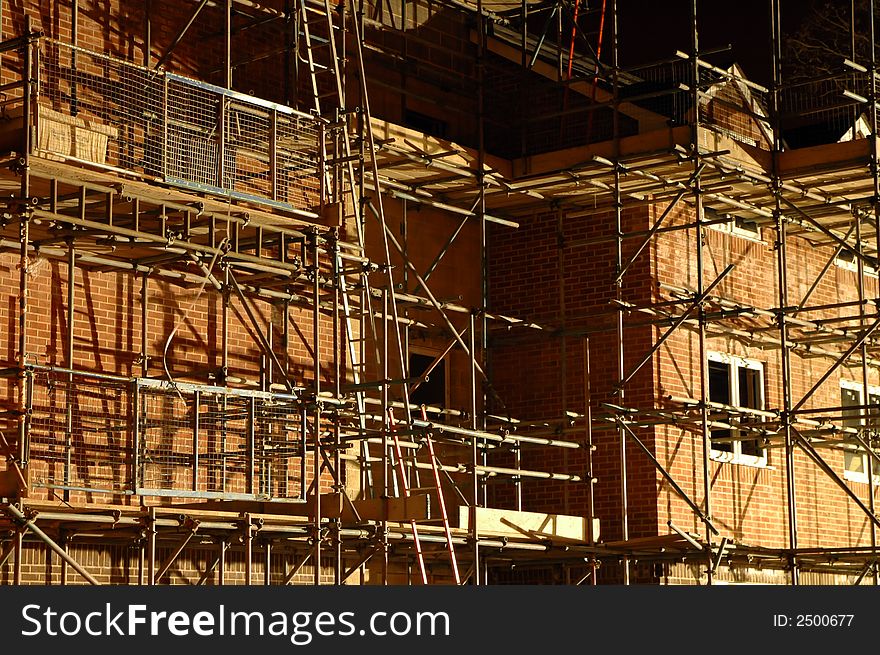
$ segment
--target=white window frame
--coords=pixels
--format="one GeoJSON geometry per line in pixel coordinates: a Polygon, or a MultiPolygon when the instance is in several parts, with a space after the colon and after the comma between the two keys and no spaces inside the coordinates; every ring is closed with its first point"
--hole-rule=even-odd
{"type": "MultiPolygon", "coordinates": [[[[759,371],[759,375],[757,388],[759,395],[758,410],[764,410],[766,401],[764,390],[764,364],[760,361],[720,352],[708,351],[707,360],[729,365],[730,405],[736,407],[740,406],[740,399],[739,378],[737,374],[737,368],[743,368],[759,371]]],[[[710,459],[716,461],[762,468],[768,468],[767,448],[761,448],[762,455],[753,455],[741,452],[742,442],[734,439],[731,443],[732,451],[727,451],[710,448],[710,459]]],[[[733,427],[730,432],[737,431],[733,427]]]]}
{"type": "Polygon", "coordinates": [[[711,229],[744,239],[758,243],[764,243],[761,227],[757,226],[757,233],[741,227],[737,225],[738,216],[706,207],[704,210],[704,215],[707,220],[713,221],[719,218],[724,218],[729,219],[725,222],[713,222],[706,226],[711,229]],[[705,216],[707,211],[711,216],[705,216]]]}
{"type": "MultiPolygon", "coordinates": [[[[880,473],[873,472],[877,467],[872,465],[871,457],[867,453],[861,452],[862,467],[861,472],[847,468],[846,459],[844,455],[844,460],[843,479],[850,481],[868,484],[868,471],[872,471],[874,484],[880,484],[880,473]]],[[[842,378],[840,381],[840,388],[856,392],[859,394],[858,404],[862,405],[866,404],[863,384],[842,378]]],[[[880,396],[880,386],[868,385],[868,399],[872,396],[880,396]]],[[[846,449],[854,451],[859,450],[857,447],[853,446],[846,449]]],[[[864,425],[864,416],[858,420],[864,425]]],[[[841,395],[841,407],[843,401],[841,395]]]]}

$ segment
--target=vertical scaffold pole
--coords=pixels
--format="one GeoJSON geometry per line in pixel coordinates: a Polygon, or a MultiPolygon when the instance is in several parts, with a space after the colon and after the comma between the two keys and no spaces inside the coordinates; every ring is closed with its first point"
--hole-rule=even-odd
{"type": "Polygon", "coordinates": [[[312,263],[313,271],[313,343],[314,365],[313,369],[315,405],[314,409],[313,458],[315,507],[314,580],[314,585],[320,585],[322,545],[321,486],[320,482],[321,474],[321,425],[322,417],[320,397],[321,388],[320,319],[320,278],[318,232],[314,230],[310,233],[313,240],[312,247],[313,259],[312,263]]]}
{"type": "MultiPolygon", "coordinates": [[[[594,545],[596,540],[594,532],[595,502],[595,480],[593,468],[593,449],[591,379],[590,350],[590,337],[583,337],[583,366],[584,410],[586,425],[586,440],[587,476],[588,510],[587,514],[588,524],[588,538],[590,545],[594,545]]],[[[591,557],[591,575],[590,579],[591,585],[597,585],[597,578],[598,568],[595,557],[591,557]]]]}
{"type": "MultiPolygon", "coordinates": [[[[786,491],[788,514],[788,542],[792,553],[797,549],[797,516],[794,443],[791,424],[792,395],[790,351],[786,315],[787,299],[787,265],[786,222],[781,210],[781,183],[779,177],[778,159],[782,146],[779,89],[782,81],[781,64],[781,13],[780,0],[770,0],[772,78],[771,113],[773,120],[773,142],[771,182],[775,200],[774,215],[776,234],[776,254],[778,289],[778,324],[780,335],[780,375],[783,410],[780,416],[780,422],[784,437],[786,468],[786,491]]],[[[799,585],[799,568],[796,559],[792,554],[790,566],[790,580],[792,585],[799,585]]]]}
{"type": "MultiPolygon", "coordinates": [[[[857,258],[857,287],[859,306],[859,326],[863,331],[867,326],[865,315],[865,298],[866,288],[865,279],[866,271],[864,259],[860,256],[857,258]]],[[[871,395],[869,391],[868,351],[867,344],[863,342],[860,348],[862,386],[863,392],[860,404],[865,405],[871,404],[871,395]]],[[[873,471],[876,467],[872,457],[866,457],[865,462],[865,471],[867,476],[868,490],[868,504],[871,514],[875,514],[875,484],[873,471]]],[[[861,225],[862,219],[861,213],[857,211],[853,213],[856,243],[859,255],[864,254],[861,225]]],[[[868,520],[872,552],[877,550],[877,527],[874,521],[868,520]]],[[[863,410],[868,416],[863,422],[869,432],[875,429],[876,418],[870,416],[870,412],[863,410]]],[[[866,433],[865,438],[869,444],[872,440],[870,435],[866,433]]],[[[876,572],[876,566],[871,566],[872,571],[876,572]]],[[[859,456],[864,457],[859,450],[859,456]]]]}
{"type": "MultiPolygon", "coordinates": [[[[617,1],[612,0],[612,59],[613,81],[613,121],[614,165],[613,206],[615,226],[615,275],[619,274],[623,267],[623,236],[620,168],[617,161],[620,151],[619,79],[618,63],[619,59],[619,43],[617,1]]],[[[620,483],[619,489],[620,499],[621,538],[624,542],[629,539],[627,487],[627,457],[626,448],[627,438],[622,426],[618,421],[617,434],[619,445],[620,483]]],[[[622,279],[617,279],[615,283],[616,310],[617,380],[621,383],[618,392],[619,403],[624,404],[625,392],[622,384],[625,376],[624,357],[624,341],[622,279]]],[[[625,555],[622,560],[623,568],[623,585],[630,585],[630,560],[625,555]]]]}
{"type": "MultiPolygon", "coordinates": [[[[700,94],[699,35],[697,5],[697,0],[692,1],[692,57],[691,82],[692,96],[691,100],[693,116],[692,127],[693,165],[694,169],[692,191],[694,196],[695,212],[696,282],[696,293],[698,298],[704,296],[704,240],[703,223],[704,213],[700,173],[701,169],[700,140],[700,94]]],[[[709,428],[708,403],[710,399],[708,383],[708,369],[706,339],[706,314],[702,301],[698,309],[698,346],[701,423],[703,493],[704,497],[704,514],[707,519],[711,519],[711,485],[710,468],[711,434],[709,428]]],[[[706,526],[707,584],[712,585],[714,576],[712,556],[712,531],[707,521],[706,526]]]]}
{"type": "Polygon", "coordinates": [[[154,507],[149,507],[146,519],[147,543],[147,584],[153,587],[156,583],[156,523],[156,512],[154,507]]]}
{"type": "Polygon", "coordinates": [[[244,520],[244,540],[245,562],[244,574],[245,578],[245,585],[250,587],[253,583],[253,553],[254,531],[254,525],[251,517],[249,513],[245,513],[244,520]]]}
{"type": "MultiPolygon", "coordinates": [[[[482,0],[477,0],[479,28],[477,51],[477,116],[478,138],[477,177],[478,191],[477,213],[479,222],[480,254],[480,350],[484,374],[488,377],[489,373],[488,342],[488,320],[487,316],[489,292],[488,225],[486,218],[485,139],[485,54],[488,25],[482,9],[482,0]]],[[[482,387],[478,397],[475,386],[474,417],[478,410],[482,410],[482,417],[473,423],[474,429],[486,430],[486,411],[487,395],[482,387]],[[481,400],[480,407],[476,403],[477,399],[481,400]]],[[[475,331],[476,323],[472,321],[470,350],[472,372],[476,383],[476,370],[479,365],[475,348],[475,331]]],[[[484,506],[487,502],[487,480],[482,479],[481,500],[484,506]]],[[[485,441],[480,450],[482,464],[487,465],[487,451],[485,441]]],[[[478,576],[479,568],[475,560],[475,575],[478,576]]]]}
{"type": "Polygon", "coordinates": [[[144,5],[144,41],[143,62],[143,66],[149,68],[151,64],[152,22],[152,0],[145,0],[144,5]]]}
{"type": "MultiPolygon", "coordinates": [[[[67,289],[67,305],[68,309],[67,324],[66,362],[70,371],[74,371],[74,356],[75,290],[75,249],[72,239],[68,243],[67,289]]],[[[74,418],[74,408],[73,393],[74,377],[72,372],[67,374],[68,387],[66,395],[65,461],[64,466],[64,487],[69,487],[72,468],[72,457],[74,418]]],[[[62,495],[64,502],[70,502],[70,488],[65,488],[62,495]]]]}
{"type": "Polygon", "coordinates": [[[148,302],[149,280],[149,275],[145,272],[142,277],[140,296],[141,302],[141,350],[140,355],[141,377],[148,377],[149,364],[147,344],[148,336],[148,302]]]}
{"type": "MultiPolygon", "coordinates": [[[[342,398],[342,364],[340,355],[342,346],[340,312],[341,307],[340,296],[340,276],[344,274],[340,269],[338,234],[335,230],[332,234],[331,253],[331,264],[333,271],[333,300],[332,323],[333,358],[333,393],[334,399],[338,400],[342,398]]],[[[342,445],[341,438],[340,418],[337,410],[333,427],[333,441],[334,491],[341,493],[346,493],[343,475],[341,452],[342,445]]],[[[334,584],[338,585],[342,584],[343,568],[341,525],[341,518],[337,517],[333,519],[334,535],[334,584]]]]}
{"type": "Polygon", "coordinates": [[[32,20],[28,14],[25,23],[25,30],[28,40],[24,47],[24,84],[23,95],[24,109],[23,152],[24,164],[22,168],[19,205],[17,209],[20,223],[18,344],[17,362],[19,369],[17,384],[18,388],[18,430],[17,459],[20,466],[24,468],[27,463],[28,418],[27,413],[27,354],[28,342],[27,335],[28,299],[28,251],[30,244],[30,213],[29,209],[30,187],[30,161],[32,126],[34,113],[33,106],[32,82],[34,78],[33,63],[33,51],[38,42],[31,40],[32,20]]]}
{"type": "MultiPolygon", "coordinates": [[[[880,254],[880,165],[878,165],[877,140],[877,75],[875,18],[874,14],[875,4],[874,0],[869,0],[868,6],[869,66],[868,77],[869,81],[868,98],[868,119],[871,133],[870,142],[873,146],[869,151],[869,162],[872,179],[871,210],[874,226],[875,247],[880,254]]],[[[872,458],[868,458],[870,467],[868,471],[870,481],[871,511],[875,511],[873,472],[874,463],[872,458]]],[[[869,521],[871,528],[871,544],[875,554],[877,547],[877,529],[873,521],[869,521]]],[[[872,578],[875,586],[880,585],[880,574],[876,561],[872,566],[872,578]]],[[[867,392],[867,381],[864,386],[867,392]]],[[[878,429],[875,425],[874,430],[878,429]]]]}
{"type": "Polygon", "coordinates": [[[225,43],[225,61],[226,67],[224,83],[227,89],[232,89],[233,66],[232,59],[232,46],[231,42],[232,30],[232,8],[233,0],[226,0],[225,7],[224,35],[225,43]]]}
{"type": "MultiPolygon", "coordinates": [[[[65,558],[61,558],[59,581],[60,586],[66,586],[68,582],[68,563],[65,558]]],[[[68,552],[69,536],[66,531],[62,530],[59,533],[58,544],[66,552],[68,552]]]]}
{"type": "MultiPolygon", "coordinates": [[[[388,337],[388,326],[389,316],[388,311],[389,295],[387,289],[382,289],[382,417],[383,415],[381,462],[382,498],[387,499],[391,492],[390,483],[390,466],[388,454],[389,444],[388,435],[390,430],[389,395],[388,382],[389,378],[388,357],[389,344],[388,337]]],[[[381,525],[379,546],[382,552],[382,585],[388,585],[389,563],[388,522],[384,515],[381,525]]]]}
{"type": "Polygon", "coordinates": [[[23,546],[24,528],[21,526],[17,526],[14,533],[14,552],[13,575],[13,584],[17,586],[22,584],[23,546]]]}
{"type": "MultiPolygon", "coordinates": [[[[478,445],[476,436],[471,437],[472,445],[472,501],[470,515],[469,526],[473,557],[473,585],[480,585],[480,560],[479,533],[477,519],[477,510],[479,503],[478,445]]],[[[471,404],[471,423],[472,429],[477,430],[476,400],[477,396],[477,375],[475,366],[471,366],[471,389],[472,393],[471,404]]],[[[473,357],[475,342],[475,317],[471,313],[470,319],[469,334],[470,340],[469,349],[473,357]]]]}

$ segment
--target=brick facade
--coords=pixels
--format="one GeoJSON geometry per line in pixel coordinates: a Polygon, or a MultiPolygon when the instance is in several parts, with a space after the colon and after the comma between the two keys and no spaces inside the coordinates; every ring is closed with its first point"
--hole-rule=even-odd
{"type": "MultiPolygon", "coordinates": [[[[592,500],[604,542],[669,534],[668,522],[697,534],[704,526],[631,439],[626,439],[626,535],[622,517],[621,433],[610,419],[609,406],[656,410],[673,407],[676,397],[700,398],[701,362],[698,335],[691,324],[680,327],[620,390],[618,366],[632,371],[667,328],[637,308],[671,300],[669,286],[695,291],[733,263],[734,268],[713,294],[761,310],[726,319],[727,332],[709,329],[705,349],[760,362],[764,410],[777,410],[783,406],[779,348],[773,346],[773,309],[779,305],[774,226],[765,221],[754,238],[706,227],[702,234],[703,272],[698,272],[696,229],[667,230],[653,239],[616,286],[618,238],[624,263],[668,205],[668,197],[624,204],[620,211],[621,235],[608,195],[600,198],[589,210],[554,203],[518,216],[521,227],[489,226],[487,312],[518,317],[542,327],[491,327],[488,352],[478,354],[492,383],[477,390],[478,410],[536,425],[564,426],[552,435],[579,442],[588,438],[583,415],[593,413],[591,467],[586,450],[523,446],[521,467],[582,476],[580,483],[523,478],[522,510],[585,516],[592,500]],[[616,328],[622,315],[622,343],[616,328]]],[[[73,368],[126,377],[172,377],[177,381],[268,389],[268,369],[255,329],[235,297],[229,304],[228,370],[221,372],[223,296],[212,289],[149,278],[143,299],[140,274],[79,267],[70,281],[65,260],[46,251],[28,258],[27,355],[31,364],[73,368]],[[73,360],[69,362],[67,334],[72,320],[73,360]],[[141,312],[146,310],[146,335],[140,333],[141,312]],[[72,281],[74,306],[66,306],[72,281]]],[[[374,4],[368,13],[367,37],[400,55],[394,58],[368,50],[365,63],[375,117],[426,131],[471,148],[479,144],[475,26],[460,13],[395,2],[374,4]],[[409,31],[383,29],[407,21],[409,31]]],[[[556,80],[520,70],[497,53],[485,57],[485,148],[516,170],[521,156],[552,152],[611,138],[611,110],[566,114],[588,105],[584,95],[567,94],[556,80]],[[569,117],[529,121],[530,115],[561,110],[569,117]]],[[[764,465],[710,461],[711,518],[722,534],[747,545],[788,548],[785,455],[774,437],[764,465]]],[[[799,547],[850,547],[871,544],[869,519],[799,450],[794,456],[799,547]]],[[[293,77],[283,55],[268,46],[285,43],[290,25],[280,20],[235,34],[233,89],[309,109],[307,82],[293,77]]],[[[115,0],[111,3],[81,2],[77,37],[80,47],[138,63],[144,61],[144,3],[115,0]]],[[[479,224],[467,222],[429,280],[435,298],[466,310],[448,313],[454,330],[462,333],[481,300],[479,224]]],[[[423,275],[462,220],[460,215],[390,197],[383,204],[387,223],[416,269],[423,275]]],[[[704,498],[702,431],[698,422],[634,427],[637,436],[693,500],[704,498]]],[[[314,383],[313,309],[290,307],[290,341],[284,348],[282,302],[252,299],[258,330],[272,338],[273,351],[296,382],[314,383]]],[[[698,114],[716,132],[765,154],[771,148],[758,94],[733,83],[719,86],[698,114]]],[[[224,85],[223,14],[209,5],[164,65],[167,70],[224,85]]],[[[72,490],[68,503],[138,505],[143,499],[119,493],[132,462],[100,459],[119,445],[115,437],[95,429],[94,460],[73,462],[83,476],[106,480],[108,495],[72,490]]],[[[97,545],[77,540],[70,551],[103,582],[129,584],[143,577],[136,550],[127,545],[97,545]]],[[[0,369],[17,367],[19,258],[10,247],[0,257],[0,369]]],[[[3,37],[21,34],[26,12],[50,39],[72,39],[70,2],[19,3],[3,1],[3,37]]],[[[788,303],[802,299],[835,249],[796,236],[787,240],[788,303]]],[[[456,346],[446,358],[445,408],[456,412],[449,422],[469,426],[472,381],[469,358],[456,346]]],[[[413,303],[401,305],[406,348],[431,355],[442,353],[452,339],[447,329],[418,327],[434,310],[413,303]]],[[[46,461],[31,469],[35,500],[58,499],[50,484],[63,466],[52,438],[57,419],[44,419],[33,426],[46,461]]],[[[857,301],[857,273],[833,264],[811,293],[809,306],[857,301]]],[[[333,350],[345,337],[326,312],[320,315],[317,357],[328,386],[338,359],[346,382],[352,378],[346,353],[333,350]]],[[[190,16],[195,3],[169,3],[151,22],[154,64],[190,16]]],[[[797,403],[832,362],[798,346],[792,350],[792,397],[797,403]]],[[[633,568],[638,582],[699,583],[705,578],[694,564],[655,566],[643,561],[633,568]]],[[[208,545],[191,548],[161,583],[193,584],[216,555],[208,545]]],[[[60,582],[60,572],[41,546],[29,545],[21,568],[25,583],[60,582]]],[[[840,405],[842,380],[861,383],[861,368],[847,365],[831,376],[806,405],[808,409],[840,405]]],[[[391,245],[391,280],[403,293],[419,293],[417,281],[391,245]]],[[[189,486],[189,461],[147,467],[156,480],[189,486]]],[[[104,385],[92,383],[103,403],[90,411],[118,417],[128,411],[123,394],[114,400],[104,385]]],[[[724,581],[783,582],[784,574],[728,569],[719,574],[724,581]]],[[[515,507],[515,486],[486,483],[490,507],[515,507]]],[[[684,226],[697,219],[690,195],[669,214],[666,227],[684,226]]],[[[243,582],[243,549],[238,542],[229,550],[226,583],[243,582]]],[[[275,551],[270,582],[280,582],[297,560],[295,552],[275,551]]],[[[272,469],[272,484],[293,496],[302,490],[294,471],[272,469]]],[[[187,450],[185,416],[178,431],[171,427],[163,437],[168,451],[187,450]]],[[[378,230],[369,230],[366,246],[369,259],[383,261],[385,244],[378,230]]],[[[0,399],[10,408],[19,401],[14,378],[0,378],[0,399]]],[[[224,466],[223,477],[240,493],[248,485],[246,472],[224,466]]],[[[503,448],[487,457],[491,466],[512,467],[515,455],[503,448]]],[[[828,450],[827,463],[844,478],[844,450],[828,450]]],[[[813,321],[854,312],[848,307],[808,312],[813,321]]],[[[635,135],[640,121],[623,115],[617,136],[635,135]]],[[[869,484],[848,478],[847,485],[867,502],[869,484]]],[[[620,569],[612,562],[602,572],[602,581],[620,581],[620,569]]],[[[864,294],[873,299],[879,292],[876,276],[866,278],[864,294]]],[[[447,581],[448,569],[439,562],[431,573],[433,581],[447,581]]],[[[347,463],[346,489],[356,492],[355,467],[347,463]]],[[[389,379],[404,376],[396,357],[388,361],[389,379]]],[[[47,375],[44,414],[52,415],[51,381],[47,375]]],[[[12,582],[12,563],[0,567],[0,583],[12,582]]],[[[346,92],[359,96],[355,74],[347,75],[346,92]]],[[[376,347],[396,337],[380,325],[376,347]]],[[[364,372],[371,380],[383,377],[376,362],[364,372]]],[[[293,581],[314,579],[311,562],[293,581]]],[[[265,564],[258,554],[253,575],[262,580],[265,564]]],[[[407,573],[397,567],[390,578],[405,583],[407,573]]],[[[168,505],[173,498],[155,497],[145,504],[168,505]]],[[[353,225],[344,222],[341,237],[353,238],[353,225]]],[[[553,570],[541,581],[566,582],[553,570]]],[[[471,478],[459,471],[453,477],[465,487],[471,478]]],[[[468,459],[451,448],[441,458],[468,459]]],[[[323,476],[321,491],[331,491],[331,475],[323,476]]],[[[172,549],[164,543],[157,554],[160,562],[172,549]]],[[[174,416],[174,396],[161,409],[174,416]]],[[[842,581],[816,574],[817,584],[842,581]]],[[[730,309],[710,302],[705,311],[730,309]]],[[[281,12],[281,0],[264,4],[281,12]]],[[[873,368],[868,383],[880,384],[873,368]]],[[[254,254],[279,259],[269,251],[254,254]]]]}

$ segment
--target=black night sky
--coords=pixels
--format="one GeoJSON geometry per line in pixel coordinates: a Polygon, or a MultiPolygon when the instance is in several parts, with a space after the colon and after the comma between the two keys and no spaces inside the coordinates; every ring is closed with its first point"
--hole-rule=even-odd
{"type": "MultiPolygon", "coordinates": [[[[768,84],[771,76],[770,43],[770,0],[698,0],[699,43],[701,51],[731,46],[729,54],[715,56],[716,63],[735,61],[741,65],[747,77],[759,83],[768,84]]],[[[691,0],[618,0],[621,65],[627,66],[670,57],[676,49],[691,51],[691,0]]],[[[811,0],[782,0],[782,34],[793,32],[800,24],[811,4],[811,0]]],[[[590,5],[602,4],[593,0],[590,5]]]]}

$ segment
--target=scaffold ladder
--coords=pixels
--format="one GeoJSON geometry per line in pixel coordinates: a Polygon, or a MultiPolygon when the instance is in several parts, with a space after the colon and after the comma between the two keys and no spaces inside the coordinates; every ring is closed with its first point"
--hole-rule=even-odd
{"type": "MultiPolygon", "coordinates": [[[[389,430],[392,436],[395,469],[399,482],[399,487],[404,498],[411,498],[413,491],[421,491],[436,492],[440,514],[440,521],[443,527],[446,541],[446,548],[449,555],[453,579],[456,585],[461,584],[450,524],[440,477],[440,470],[438,460],[436,456],[430,432],[426,433],[423,442],[427,448],[435,487],[410,488],[406,468],[392,407],[387,409],[389,430]]],[[[417,520],[411,518],[410,523],[413,536],[414,547],[423,583],[427,585],[427,574],[424,557],[424,551],[420,539],[417,520]]],[[[424,405],[421,409],[423,420],[427,421],[424,405]]]]}
{"type": "MultiPolygon", "coordinates": [[[[399,438],[396,428],[396,422],[393,412],[393,408],[389,407],[387,413],[389,431],[392,437],[394,460],[400,491],[403,498],[407,499],[411,497],[411,493],[407,477],[399,438]]],[[[413,539],[414,548],[421,578],[423,584],[428,584],[424,554],[420,539],[417,522],[411,518],[410,523],[413,539]]]]}
{"type": "MultiPolygon", "coordinates": [[[[345,178],[340,195],[344,198],[347,190],[350,198],[348,205],[355,228],[360,256],[365,257],[361,199],[358,194],[363,185],[358,184],[353,155],[355,137],[348,128],[349,114],[346,110],[346,100],[341,67],[345,56],[339,52],[345,42],[344,15],[340,13],[338,19],[328,0],[299,0],[302,35],[301,48],[298,57],[307,66],[314,103],[314,112],[326,118],[331,112],[342,137],[336,141],[343,151],[330,153],[336,160],[341,161],[345,178]],[[342,36],[338,45],[337,36],[342,36]]],[[[366,410],[365,391],[361,386],[366,370],[366,345],[371,336],[373,344],[377,348],[376,331],[372,303],[372,293],[368,277],[370,271],[366,267],[358,274],[361,290],[359,307],[353,307],[349,294],[351,290],[344,271],[342,255],[337,251],[335,263],[344,319],[346,340],[358,415],[358,427],[362,436],[366,433],[366,410]]],[[[361,457],[365,463],[370,460],[366,440],[361,440],[361,457]]],[[[320,173],[327,178],[329,167],[320,173]]],[[[371,470],[367,466],[366,471],[369,479],[371,470]]]]}
{"type": "MultiPolygon", "coordinates": [[[[431,468],[433,477],[436,487],[438,499],[438,504],[444,529],[453,577],[455,584],[460,585],[461,581],[454,547],[446,504],[441,481],[439,461],[435,453],[432,435],[428,431],[424,440],[430,460],[431,468]]],[[[421,416],[422,420],[427,422],[427,415],[425,406],[421,405],[421,416]]]]}
{"type": "Polygon", "coordinates": [[[311,86],[316,110],[321,116],[330,109],[344,109],[345,99],[339,53],[336,40],[336,34],[344,34],[344,25],[342,21],[337,25],[333,18],[335,14],[328,0],[300,0],[302,29],[304,62],[308,65],[311,86]],[[325,105],[324,100],[335,100],[330,107],[325,105]],[[322,83],[323,78],[330,78],[326,84],[322,83]]]}

